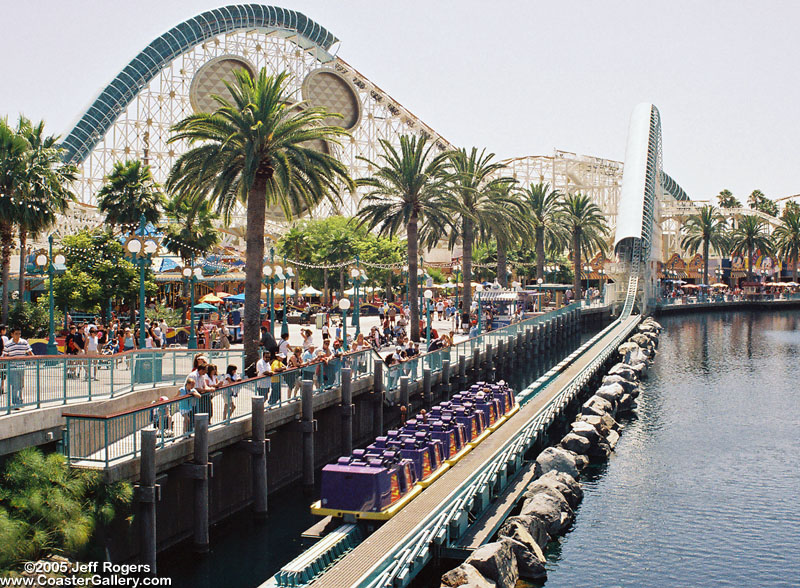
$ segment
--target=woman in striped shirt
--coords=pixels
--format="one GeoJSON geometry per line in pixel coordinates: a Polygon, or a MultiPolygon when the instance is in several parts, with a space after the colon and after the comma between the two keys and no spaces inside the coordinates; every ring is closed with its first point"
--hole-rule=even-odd
{"type": "MultiPolygon", "coordinates": [[[[24,372],[25,366],[23,362],[10,361],[9,363],[9,383],[11,390],[11,397],[12,403],[15,407],[14,410],[19,410],[22,403],[22,391],[24,387],[24,372]]],[[[5,345],[2,352],[2,357],[15,358],[34,355],[32,349],[27,340],[21,338],[21,331],[20,327],[13,327],[11,333],[12,337],[5,345]]]]}

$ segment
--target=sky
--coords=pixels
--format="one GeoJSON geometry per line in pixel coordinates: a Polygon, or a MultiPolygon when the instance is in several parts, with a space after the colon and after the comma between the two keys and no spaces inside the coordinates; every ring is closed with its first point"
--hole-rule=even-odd
{"type": "MultiPolygon", "coordinates": [[[[623,161],[630,113],[638,102],[653,102],[662,114],[664,169],[696,200],[710,199],[725,187],[743,200],[756,187],[772,199],[800,193],[797,175],[800,146],[800,48],[795,30],[800,19],[800,2],[792,0],[599,1],[400,0],[281,0],[277,5],[302,12],[341,39],[335,52],[456,146],[487,148],[501,158],[551,154],[556,149],[623,161]]],[[[224,0],[0,0],[0,81],[0,116],[44,119],[49,131],[65,135],[97,94],[146,44],[178,23],[209,9],[224,5],[224,0]]]]}

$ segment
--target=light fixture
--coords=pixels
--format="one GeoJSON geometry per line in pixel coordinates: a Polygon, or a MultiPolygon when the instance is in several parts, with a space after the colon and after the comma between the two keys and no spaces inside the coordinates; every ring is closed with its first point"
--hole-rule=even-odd
{"type": "Polygon", "coordinates": [[[141,242],[137,239],[132,239],[128,241],[126,246],[129,252],[133,254],[137,254],[141,251],[142,247],[141,242]]]}
{"type": "Polygon", "coordinates": [[[61,254],[57,254],[54,259],[55,264],[57,265],[61,265],[65,264],[66,260],[64,256],[61,254]]]}
{"type": "Polygon", "coordinates": [[[47,256],[44,254],[39,254],[36,258],[36,265],[41,266],[42,266],[46,265],[47,261],[47,256]]]}
{"type": "Polygon", "coordinates": [[[158,247],[157,243],[154,240],[150,239],[145,242],[144,247],[144,251],[147,255],[151,255],[156,252],[158,247]]]}
{"type": "Polygon", "coordinates": [[[272,275],[272,267],[268,265],[263,267],[263,272],[265,276],[269,276],[268,277],[272,275]]]}
{"type": "Polygon", "coordinates": [[[192,272],[191,268],[187,267],[185,267],[182,271],[182,273],[184,277],[188,278],[191,276],[192,272]]]}
{"type": "Polygon", "coordinates": [[[202,276],[202,269],[198,267],[194,268],[193,272],[196,278],[201,278],[202,276]]]}
{"type": "Polygon", "coordinates": [[[408,265],[404,265],[402,269],[403,269],[403,272],[408,273],[408,265]]]}
{"type": "Polygon", "coordinates": [[[433,297],[433,293],[430,289],[426,289],[424,293],[424,297],[429,300],[433,297]]]}
{"type": "Polygon", "coordinates": [[[285,273],[285,275],[289,278],[293,278],[295,275],[293,268],[289,267],[287,267],[285,273]]]}
{"type": "Polygon", "coordinates": [[[359,270],[356,268],[352,268],[350,272],[351,277],[354,279],[358,278],[359,276],[359,270]]]}
{"type": "Polygon", "coordinates": [[[540,286],[543,282],[543,279],[542,278],[538,278],[537,281],[537,282],[540,286]]]}
{"type": "Polygon", "coordinates": [[[481,292],[483,291],[483,287],[482,284],[478,284],[475,288],[476,292],[481,292]]]}
{"type": "Polygon", "coordinates": [[[339,306],[340,310],[346,311],[350,308],[351,304],[348,298],[341,298],[338,303],[338,308],[339,306]]]}

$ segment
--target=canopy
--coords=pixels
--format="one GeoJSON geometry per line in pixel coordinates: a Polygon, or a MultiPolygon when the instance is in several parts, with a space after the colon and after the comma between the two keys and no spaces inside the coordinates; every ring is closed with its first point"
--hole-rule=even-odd
{"type": "Polygon", "coordinates": [[[450,282],[443,284],[439,285],[435,285],[435,287],[438,287],[448,289],[455,289],[459,287],[459,285],[455,283],[451,283],[450,282]]]}
{"type": "Polygon", "coordinates": [[[244,292],[239,294],[233,295],[227,298],[228,303],[229,302],[244,302],[245,300],[245,296],[244,292]]]}
{"type": "Polygon", "coordinates": [[[699,289],[700,287],[700,286],[693,284],[685,284],[685,288],[688,289],[695,289],[695,288],[699,289]]]}
{"type": "Polygon", "coordinates": [[[726,284],[722,283],[715,283],[710,285],[713,288],[726,288],[730,287],[726,284]]]}
{"type": "Polygon", "coordinates": [[[323,294],[322,292],[316,289],[313,286],[309,285],[300,290],[300,294],[304,296],[319,296],[323,294]]]}
{"type": "Polygon", "coordinates": [[[223,291],[219,291],[215,293],[218,297],[224,299],[229,297],[233,295],[229,293],[223,291]]]}
{"type": "Polygon", "coordinates": [[[211,304],[205,303],[201,303],[194,306],[194,310],[199,311],[216,311],[217,309],[216,307],[211,304]]]}
{"type": "MultiPolygon", "coordinates": [[[[287,296],[293,296],[297,293],[296,292],[293,288],[289,287],[287,287],[285,292],[287,296]]],[[[275,290],[275,294],[276,296],[283,297],[284,293],[284,288],[280,288],[275,290]]]]}
{"type": "Polygon", "coordinates": [[[202,297],[199,301],[201,303],[206,303],[210,305],[213,304],[218,304],[224,301],[219,297],[213,293],[209,293],[202,297]]]}

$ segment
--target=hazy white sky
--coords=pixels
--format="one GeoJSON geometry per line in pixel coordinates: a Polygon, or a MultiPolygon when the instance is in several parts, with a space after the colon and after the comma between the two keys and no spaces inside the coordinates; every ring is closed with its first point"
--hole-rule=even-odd
{"type": "MultiPolygon", "coordinates": [[[[661,110],[665,168],[695,200],[712,197],[726,187],[742,199],[757,187],[773,198],[799,193],[800,46],[797,30],[800,19],[800,2],[791,0],[617,1],[473,1],[285,0],[277,5],[301,11],[339,37],[338,54],[455,145],[487,147],[502,157],[552,153],[553,148],[623,160],[628,120],[635,103],[654,102],[661,110]]],[[[0,116],[22,114],[46,121],[51,131],[65,134],[97,94],[147,43],[178,23],[208,9],[224,5],[224,0],[0,0],[0,116]]]]}

